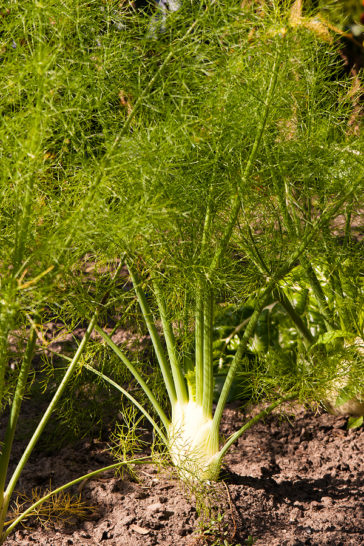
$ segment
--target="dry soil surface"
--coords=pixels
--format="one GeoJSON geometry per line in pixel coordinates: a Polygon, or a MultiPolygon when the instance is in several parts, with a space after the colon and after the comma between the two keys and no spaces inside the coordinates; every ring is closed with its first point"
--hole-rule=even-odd
{"type": "MultiPolygon", "coordinates": [[[[82,484],[82,498],[90,506],[94,506],[85,519],[71,518],[70,522],[50,521],[45,528],[34,519],[28,521],[28,528],[21,528],[8,539],[7,546],[69,546],[89,546],[93,545],[118,546],[184,545],[188,546],[215,545],[297,546],[302,545],[359,546],[364,544],[363,481],[364,428],[346,431],[346,419],[295,407],[290,418],[281,419],[276,415],[271,416],[247,432],[227,456],[223,481],[207,490],[187,491],[168,468],[159,469],[155,466],[145,465],[136,469],[137,479],[119,475],[107,474],[82,484]],[[203,514],[203,505],[210,509],[210,524],[203,514]]],[[[51,480],[52,486],[56,486],[82,474],[113,462],[103,443],[86,441],[50,454],[34,453],[17,488],[29,493],[33,487],[46,488],[51,480]]],[[[246,418],[236,407],[230,405],[225,415],[223,431],[226,435],[237,429],[246,418]]]]}

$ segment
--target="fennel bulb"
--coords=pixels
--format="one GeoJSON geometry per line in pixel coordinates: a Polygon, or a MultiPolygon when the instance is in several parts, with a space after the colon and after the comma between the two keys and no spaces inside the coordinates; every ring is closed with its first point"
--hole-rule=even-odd
{"type": "Polygon", "coordinates": [[[217,478],[220,466],[219,439],[218,431],[214,430],[212,417],[205,415],[202,406],[192,400],[185,403],[176,402],[173,408],[172,417],[168,432],[169,446],[169,451],[173,462],[178,470],[181,477],[188,480],[213,480],[217,478]]]}

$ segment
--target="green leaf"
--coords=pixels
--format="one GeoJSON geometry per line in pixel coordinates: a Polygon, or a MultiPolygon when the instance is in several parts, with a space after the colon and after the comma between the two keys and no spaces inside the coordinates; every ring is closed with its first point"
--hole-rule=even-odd
{"type": "Polygon", "coordinates": [[[294,300],[295,308],[296,312],[300,314],[300,315],[304,313],[307,307],[309,298],[309,292],[308,288],[304,288],[295,294],[293,300],[294,300]]]}
{"type": "Polygon", "coordinates": [[[353,337],[353,333],[342,330],[333,330],[320,335],[317,340],[315,344],[311,347],[315,347],[316,345],[323,344],[325,345],[330,343],[336,339],[339,338],[351,338],[353,337]]]}
{"type": "Polygon", "coordinates": [[[358,417],[351,417],[348,419],[347,428],[348,430],[358,428],[363,425],[364,417],[362,416],[358,417]]]}
{"type": "Polygon", "coordinates": [[[240,339],[238,335],[236,333],[230,341],[228,345],[228,349],[232,351],[236,351],[240,343],[240,339]]]}

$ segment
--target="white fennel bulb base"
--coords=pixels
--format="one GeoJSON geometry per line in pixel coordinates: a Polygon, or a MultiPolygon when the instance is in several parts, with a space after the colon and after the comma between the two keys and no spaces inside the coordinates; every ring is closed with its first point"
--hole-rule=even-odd
{"type": "Polygon", "coordinates": [[[180,477],[186,481],[200,481],[213,480],[217,479],[220,468],[219,437],[218,432],[213,429],[213,421],[211,417],[206,417],[201,406],[192,400],[185,404],[176,403],[173,409],[172,418],[169,430],[169,452],[173,463],[178,470],[180,477]]]}

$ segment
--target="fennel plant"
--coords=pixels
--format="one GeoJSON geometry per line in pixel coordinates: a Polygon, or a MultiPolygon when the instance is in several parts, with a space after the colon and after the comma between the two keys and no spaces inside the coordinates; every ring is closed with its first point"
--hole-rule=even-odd
{"type": "MultiPolygon", "coordinates": [[[[43,324],[57,317],[57,310],[64,307],[64,291],[70,279],[79,273],[81,260],[87,251],[85,244],[74,245],[74,238],[105,174],[108,158],[102,149],[102,127],[94,115],[95,107],[108,102],[101,91],[85,102],[89,85],[96,90],[99,76],[91,50],[98,50],[97,35],[109,27],[99,5],[86,6],[79,2],[51,2],[46,5],[27,1],[20,5],[12,2],[2,16],[1,48],[3,76],[1,83],[0,172],[0,294],[0,409],[7,423],[1,445],[0,462],[0,543],[4,541],[17,525],[30,516],[39,505],[66,488],[106,469],[100,469],[59,487],[40,498],[12,521],[6,520],[16,486],[26,464],[84,355],[100,307],[110,294],[115,282],[110,281],[97,296],[88,328],[68,362],[60,382],[29,440],[19,461],[13,461],[12,451],[24,398],[30,394],[33,379],[45,385],[45,369],[39,366],[39,355],[46,345],[42,336],[43,324]],[[11,336],[19,336],[17,353],[12,345],[11,336]],[[89,28],[87,35],[81,32],[93,21],[97,21],[96,28],[89,28]],[[90,60],[85,64],[85,54],[90,60]]],[[[123,461],[107,467],[116,469],[128,463],[123,461]]]]}
{"type": "MultiPolygon", "coordinates": [[[[277,382],[268,407],[224,442],[218,435],[223,411],[248,343],[272,294],[302,259],[310,262],[315,240],[334,217],[354,199],[362,176],[360,160],[346,148],[361,151],[360,142],[351,142],[344,131],[351,106],[346,83],[331,82],[333,67],[327,68],[336,53],[333,45],[321,43],[307,28],[291,28],[288,13],[276,3],[263,20],[253,9],[242,10],[238,1],[229,6],[213,3],[203,6],[188,2],[164,21],[165,31],[159,40],[147,40],[149,19],[142,14],[116,11],[112,1],[101,7],[95,0],[85,4],[73,1],[13,4],[3,21],[4,66],[1,139],[1,239],[0,390],[3,407],[10,406],[10,417],[0,459],[1,527],[2,540],[32,511],[32,507],[4,529],[6,514],[16,483],[45,426],[80,363],[114,386],[139,409],[161,438],[184,479],[216,479],[226,450],[253,424],[287,399],[300,395],[293,386],[285,392],[277,382]],[[89,318],[89,326],[51,402],[12,475],[8,476],[12,444],[42,321],[50,307],[58,310],[60,319],[71,312],[73,320],[89,318]],[[64,297],[87,252],[102,260],[126,259],[133,287],[155,351],[150,370],[157,364],[165,385],[167,404],[162,404],[153,390],[144,366],[142,371],[102,328],[108,316],[110,290],[117,299],[113,279],[94,290],[82,284],[67,296],[74,308],[64,297]],[[213,404],[213,328],[216,305],[223,300],[241,303],[254,294],[254,308],[226,377],[216,408],[213,404]],[[140,403],[130,392],[84,360],[87,341],[94,327],[138,382],[149,404],[140,403]],[[22,328],[28,343],[19,366],[9,367],[9,333],[22,328]],[[288,227],[279,175],[283,169],[290,192],[286,200],[296,212],[295,230],[288,227]],[[322,198],[320,214],[304,217],[307,196],[322,198]]],[[[331,314],[322,298],[322,312],[329,325],[331,314]]],[[[119,301],[131,296],[124,289],[118,295],[119,301]]],[[[84,475],[64,487],[84,479],[84,475]]]]}
{"type": "MultiPolygon", "coordinates": [[[[357,193],[362,180],[361,142],[351,142],[345,130],[352,106],[348,93],[349,82],[335,82],[331,77],[339,65],[339,58],[328,67],[328,59],[335,59],[336,49],[303,26],[293,25],[291,14],[275,4],[263,19],[253,11],[212,4],[203,9],[191,5],[173,14],[163,36],[146,57],[140,58],[136,77],[124,89],[137,111],[129,131],[113,148],[114,155],[98,206],[90,212],[88,226],[98,226],[90,236],[96,249],[111,258],[124,253],[130,276],[168,396],[168,410],[161,406],[144,377],[122,348],[118,347],[99,325],[96,330],[119,357],[148,397],[152,412],[141,406],[121,384],[117,388],[142,411],[168,448],[172,460],[184,480],[216,480],[226,451],[253,424],[285,400],[301,396],[298,388],[281,389],[278,380],[274,385],[274,402],[224,442],[218,435],[223,411],[248,345],[264,308],[299,261],[312,277],[311,253],[327,227],[357,193]],[[255,295],[252,312],[226,376],[217,404],[213,408],[213,339],[214,307],[218,301],[244,301],[251,293],[255,295]],[[321,203],[308,217],[312,201],[321,203]],[[354,145],[356,152],[346,150],[354,145]]],[[[321,311],[328,325],[332,318],[325,300],[321,298],[321,311]]],[[[125,30],[125,41],[132,40],[125,30]]]]}

